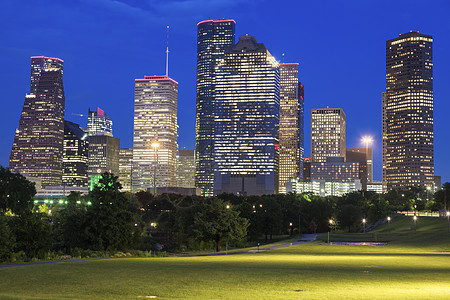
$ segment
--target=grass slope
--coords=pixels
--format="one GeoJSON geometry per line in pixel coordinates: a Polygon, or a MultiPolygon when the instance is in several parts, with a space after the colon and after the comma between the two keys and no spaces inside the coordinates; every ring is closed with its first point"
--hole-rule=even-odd
{"type": "Polygon", "coordinates": [[[63,298],[82,299],[147,299],[155,295],[159,299],[179,298],[212,299],[296,299],[300,298],[317,299],[450,299],[450,235],[445,219],[419,217],[416,233],[411,218],[401,217],[391,222],[391,233],[387,233],[387,223],[371,233],[348,235],[332,235],[332,239],[341,239],[357,241],[376,239],[389,241],[388,246],[377,247],[321,245],[314,243],[254,254],[204,257],[136,258],[109,259],[96,261],[15,267],[0,269],[0,298],[59,299],[63,298]]]}

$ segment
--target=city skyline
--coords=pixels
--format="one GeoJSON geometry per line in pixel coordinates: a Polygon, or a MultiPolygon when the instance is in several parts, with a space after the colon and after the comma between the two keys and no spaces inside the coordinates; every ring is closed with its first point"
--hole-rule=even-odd
{"type": "MultiPolygon", "coordinates": [[[[348,13],[359,12],[370,19],[357,30],[350,27],[352,22],[340,21],[335,29],[328,23],[328,28],[313,22],[304,27],[299,21],[297,26],[283,32],[278,25],[269,25],[276,22],[263,23],[253,14],[244,15],[238,7],[255,7],[254,3],[233,2],[218,14],[218,10],[202,8],[199,13],[175,22],[174,13],[168,13],[164,19],[154,23],[148,30],[156,32],[150,38],[141,36],[128,46],[122,55],[112,49],[104,56],[117,58],[114,68],[109,67],[110,59],[98,60],[99,55],[105,55],[103,49],[85,49],[78,54],[68,46],[47,42],[65,32],[72,32],[59,16],[56,21],[57,25],[42,24],[45,43],[38,43],[31,48],[27,47],[33,39],[29,30],[19,26],[18,21],[10,22],[13,29],[7,32],[4,48],[0,49],[7,72],[3,72],[0,78],[7,88],[4,100],[8,113],[2,121],[2,134],[4,142],[0,154],[0,164],[6,166],[15,130],[18,126],[23,97],[27,90],[24,80],[29,72],[29,57],[37,54],[65,59],[66,119],[85,127],[86,121],[71,114],[82,113],[94,105],[104,108],[114,122],[115,137],[121,138],[122,147],[132,147],[132,135],[133,79],[149,74],[163,73],[165,61],[165,25],[171,25],[171,77],[180,82],[179,109],[183,114],[178,123],[180,127],[179,149],[194,149],[195,139],[195,72],[196,24],[211,17],[217,18],[223,17],[237,20],[236,36],[246,33],[256,36],[265,43],[277,60],[281,60],[282,53],[286,53],[286,62],[299,62],[299,76],[306,86],[305,117],[305,128],[310,128],[309,112],[311,108],[329,107],[342,107],[347,114],[347,147],[361,147],[360,138],[364,135],[372,135],[374,139],[374,179],[381,180],[381,92],[385,90],[385,41],[412,30],[416,30],[433,36],[434,40],[435,156],[435,173],[442,176],[443,182],[450,181],[449,163],[444,150],[449,142],[445,140],[447,135],[445,131],[450,125],[444,115],[448,108],[444,100],[450,96],[450,92],[445,83],[448,77],[449,61],[445,54],[450,48],[443,29],[450,27],[448,21],[439,21],[438,15],[450,7],[443,2],[436,3],[427,8],[413,4],[400,15],[400,22],[386,21],[386,16],[395,14],[380,11],[377,4],[372,14],[367,11],[374,5],[353,4],[348,13]],[[293,42],[286,38],[296,32],[300,34],[303,43],[298,50],[293,42]],[[356,62],[361,55],[358,51],[367,52],[371,46],[374,50],[363,55],[374,59],[364,61],[362,66],[356,62]],[[22,33],[29,38],[27,45],[15,40],[12,35],[22,33]],[[436,18],[419,19],[421,13],[436,13],[436,18]],[[147,52],[135,52],[146,40],[152,40],[145,48],[147,52]],[[356,42],[360,45],[357,51],[353,51],[349,41],[356,42]],[[326,44],[329,57],[325,57],[322,49],[326,44]],[[362,35],[362,31],[371,31],[370,38],[362,35]],[[124,62],[130,64],[131,68],[124,68],[124,62]],[[322,90],[335,90],[333,94],[322,90]],[[346,56],[341,56],[342,52],[348,52],[346,56]]],[[[116,19],[135,18],[126,13],[131,5],[124,4],[123,12],[96,1],[95,6],[111,11],[116,19]]],[[[301,11],[309,10],[317,15],[314,4],[304,4],[301,11]]],[[[328,15],[334,4],[327,2],[327,6],[321,17],[328,15]]],[[[139,33],[143,22],[141,17],[133,25],[139,33]]],[[[310,146],[308,141],[305,145],[305,157],[310,157],[310,146]]],[[[55,8],[67,13],[68,8],[64,4],[55,8]]],[[[106,33],[100,40],[114,39],[111,34],[106,33]]],[[[15,4],[7,3],[4,12],[14,8],[15,4]]],[[[293,24],[288,11],[285,25],[293,24]]],[[[350,4],[345,4],[336,11],[348,9],[350,4]]],[[[310,141],[309,132],[305,129],[305,140],[310,141]]],[[[362,17],[355,16],[354,22],[363,21],[362,17]]],[[[312,19],[304,13],[305,22],[312,19]]],[[[393,10],[401,4],[391,4],[393,10]]],[[[87,25],[83,25],[81,31],[85,33],[87,25]]],[[[77,8],[74,14],[79,13],[83,8],[77,8]]],[[[24,16],[30,14],[24,7],[24,16]]],[[[145,8],[140,8],[140,12],[146,12],[145,8]]]]}

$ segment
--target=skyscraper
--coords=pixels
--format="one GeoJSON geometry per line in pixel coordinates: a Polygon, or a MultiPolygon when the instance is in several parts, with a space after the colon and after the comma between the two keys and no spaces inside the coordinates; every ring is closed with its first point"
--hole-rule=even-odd
{"type": "Polygon", "coordinates": [[[132,167],[133,153],[133,149],[129,148],[122,148],[119,152],[119,177],[118,179],[122,186],[122,192],[130,192],[131,190],[132,167]]]}
{"type": "Polygon", "coordinates": [[[17,172],[30,177],[37,177],[41,179],[43,187],[50,186],[62,186],[63,158],[64,124],[65,100],[63,82],[63,61],[58,58],[53,58],[40,56],[31,58],[31,69],[30,94],[26,95],[22,112],[19,123],[19,128],[16,132],[10,156],[9,166],[12,172],[17,172]]]}
{"type": "Polygon", "coordinates": [[[89,154],[88,175],[92,177],[92,175],[104,173],[105,172],[109,172],[115,175],[119,175],[119,159],[120,143],[120,139],[107,135],[96,135],[94,136],[89,136],[89,154]]]}
{"type": "Polygon", "coordinates": [[[64,123],[64,134],[63,171],[62,180],[64,186],[83,187],[88,187],[88,151],[89,143],[88,134],[80,128],[78,124],[65,120],[64,123]]]}
{"type": "Polygon", "coordinates": [[[215,102],[214,89],[215,69],[223,57],[225,50],[235,42],[235,20],[206,20],[197,24],[198,29],[197,34],[197,80],[196,113],[196,186],[201,188],[203,196],[213,196],[214,165],[213,156],[214,126],[214,108],[215,102]]]}
{"type": "Polygon", "coordinates": [[[179,150],[177,158],[177,179],[176,177],[177,182],[176,186],[184,188],[195,188],[195,150],[179,150]]]}
{"type": "Polygon", "coordinates": [[[108,115],[101,109],[97,107],[97,110],[95,111],[88,110],[88,132],[90,136],[95,135],[108,135],[113,136],[112,129],[113,122],[112,121],[108,115]]]}
{"type": "Polygon", "coordinates": [[[433,187],[434,166],[433,151],[433,73],[432,46],[433,40],[431,36],[414,32],[409,32],[386,42],[386,92],[383,110],[385,118],[385,129],[383,138],[385,148],[384,175],[383,179],[387,190],[404,188],[410,186],[433,187]]]}
{"type": "Polygon", "coordinates": [[[359,178],[361,182],[362,188],[363,190],[367,190],[367,185],[373,181],[373,153],[372,148],[346,148],[346,161],[350,163],[351,162],[355,162],[359,163],[359,178]]]}
{"type": "Polygon", "coordinates": [[[319,109],[312,109],[311,114],[311,162],[326,162],[326,158],[340,156],[345,158],[346,154],[346,116],[341,108],[323,108],[319,109]]]}
{"type": "Polygon", "coordinates": [[[225,51],[224,58],[217,68],[215,76],[214,145],[214,193],[218,194],[224,192],[229,193],[254,195],[278,193],[278,155],[279,141],[278,137],[279,115],[279,97],[280,81],[279,64],[262,43],[257,43],[256,37],[248,36],[241,36],[238,43],[225,51]]]}
{"type": "Polygon", "coordinates": [[[302,176],[303,166],[303,137],[302,133],[303,125],[303,103],[302,87],[298,80],[298,63],[280,63],[280,109],[279,132],[279,191],[285,194],[285,183],[291,178],[302,176]]]}
{"type": "Polygon", "coordinates": [[[135,192],[152,188],[155,182],[157,187],[172,187],[176,186],[176,163],[177,141],[177,105],[178,83],[167,76],[145,76],[145,79],[135,79],[134,133],[133,138],[133,166],[132,189],[135,192]]]}

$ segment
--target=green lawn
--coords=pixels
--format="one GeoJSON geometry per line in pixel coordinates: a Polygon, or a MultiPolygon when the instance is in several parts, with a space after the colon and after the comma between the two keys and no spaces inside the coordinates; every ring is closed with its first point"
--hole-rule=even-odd
{"type": "Polygon", "coordinates": [[[384,241],[388,241],[388,246],[375,247],[357,246],[317,245],[321,242],[254,254],[201,257],[133,258],[107,259],[103,260],[43,265],[21,266],[0,269],[0,298],[58,299],[62,298],[85,299],[93,298],[112,299],[148,299],[155,295],[157,299],[172,298],[221,299],[402,299],[450,299],[450,234],[447,230],[447,219],[419,217],[416,233],[410,217],[397,219],[391,223],[391,233],[387,233],[387,226],[381,226],[371,233],[350,235],[346,234],[332,235],[332,240],[358,241],[373,240],[384,241]]]}

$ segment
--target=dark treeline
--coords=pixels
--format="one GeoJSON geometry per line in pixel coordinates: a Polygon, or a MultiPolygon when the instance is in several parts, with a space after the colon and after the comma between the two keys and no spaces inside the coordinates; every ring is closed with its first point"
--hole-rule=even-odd
{"type": "Polygon", "coordinates": [[[328,232],[331,218],[335,229],[353,232],[360,230],[363,218],[372,223],[385,218],[396,211],[423,210],[435,211],[444,207],[446,188],[434,194],[415,188],[380,195],[373,192],[353,192],[340,197],[321,197],[310,194],[286,194],[259,196],[238,196],[226,193],[213,198],[167,194],[155,196],[145,191],[132,194],[120,192],[121,185],[113,174],[104,173],[97,186],[85,196],[72,192],[63,205],[58,203],[48,207],[44,204],[35,204],[32,199],[36,192],[34,185],[19,174],[14,174],[0,166],[0,262],[16,257],[25,261],[34,258],[45,258],[51,251],[76,257],[83,256],[86,251],[100,251],[111,253],[115,251],[177,251],[207,249],[221,250],[228,242],[231,246],[240,247],[260,241],[268,241],[275,237],[298,234],[299,222],[301,233],[328,232]]]}

